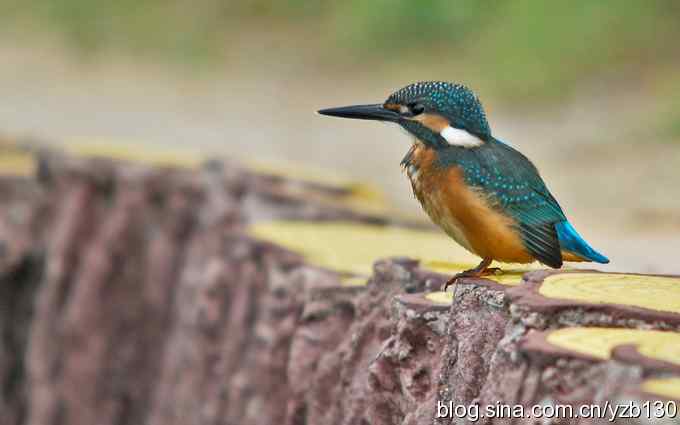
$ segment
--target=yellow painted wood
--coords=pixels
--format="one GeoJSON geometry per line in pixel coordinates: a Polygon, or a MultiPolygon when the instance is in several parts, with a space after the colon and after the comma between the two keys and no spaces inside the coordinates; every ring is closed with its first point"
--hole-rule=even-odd
{"type": "Polygon", "coordinates": [[[680,377],[675,377],[671,378],[662,378],[645,380],[642,385],[642,390],[647,393],[654,394],[673,399],[680,400],[680,377]]]}
{"type": "Polygon", "coordinates": [[[250,169],[258,173],[297,180],[303,182],[319,184],[338,189],[349,189],[358,182],[349,178],[333,172],[327,169],[311,166],[307,164],[300,164],[278,160],[274,162],[259,160],[255,160],[248,158],[242,158],[242,162],[250,169]]]}
{"type": "Polygon", "coordinates": [[[359,184],[355,184],[345,188],[349,191],[345,195],[329,194],[325,195],[319,192],[310,193],[306,193],[302,190],[302,194],[306,199],[336,208],[347,209],[362,214],[380,217],[388,217],[394,219],[400,218],[406,221],[410,219],[402,213],[395,210],[391,204],[386,199],[383,193],[369,185],[359,184]]]}
{"type": "Polygon", "coordinates": [[[31,153],[18,150],[8,150],[0,149],[0,175],[5,176],[30,177],[35,175],[36,162],[34,157],[31,153]]]}
{"type": "MultiPolygon", "coordinates": [[[[498,263],[491,266],[503,269],[498,273],[493,275],[483,276],[485,278],[507,286],[515,286],[521,284],[523,275],[527,272],[533,270],[539,270],[541,266],[537,264],[524,265],[502,264],[498,263]]],[[[465,263],[455,263],[426,260],[423,263],[423,267],[444,274],[455,274],[467,270],[476,266],[477,262],[465,263]]]]}
{"type": "MultiPolygon", "coordinates": [[[[344,194],[325,194],[320,191],[312,191],[304,187],[298,187],[296,195],[303,196],[311,201],[328,205],[332,207],[348,209],[363,214],[385,217],[399,218],[414,221],[412,217],[407,216],[403,213],[395,210],[387,200],[383,192],[371,185],[354,181],[328,170],[312,166],[281,162],[273,163],[260,161],[244,160],[248,168],[257,173],[274,176],[315,184],[333,189],[344,191],[344,194]]],[[[290,185],[289,190],[294,191],[297,187],[290,185]]]]}
{"type": "Polygon", "coordinates": [[[341,278],[341,282],[343,286],[354,286],[358,287],[362,286],[366,286],[367,282],[367,277],[363,276],[347,276],[341,278]]]}
{"type": "Polygon", "coordinates": [[[445,292],[441,291],[431,292],[426,294],[425,297],[429,300],[435,303],[440,304],[447,305],[451,305],[453,301],[454,292],[450,291],[445,292]]]}
{"type": "Polygon", "coordinates": [[[100,139],[88,139],[86,140],[69,140],[64,143],[64,149],[70,154],[83,157],[104,158],[115,160],[137,162],[156,166],[185,168],[192,169],[196,168],[205,160],[205,156],[193,150],[169,148],[164,146],[155,148],[146,142],[131,143],[127,141],[100,139]]]}
{"type": "Polygon", "coordinates": [[[274,242],[304,255],[308,261],[319,266],[343,272],[368,275],[372,272],[372,264],[377,260],[385,257],[403,256],[423,260],[433,260],[441,262],[451,261],[472,264],[476,262],[475,258],[442,234],[426,231],[395,227],[342,222],[314,222],[279,221],[256,223],[250,227],[250,232],[256,237],[274,242]]]}
{"type": "Polygon", "coordinates": [[[541,286],[539,292],[546,297],[572,300],[598,304],[603,303],[609,303],[640,307],[667,312],[680,313],[680,279],[676,278],[619,274],[579,273],[567,273],[548,277],[541,286]]]}
{"type": "Polygon", "coordinates": [[[582,327],[584,328],[565,328],[548,333],[547,341],[552,345],[586,355],[601,359],[609,359],[613,348],[620,345],[635,344],[639,353],[647,357],[680,365],[680,333],[667,331],[612,328],[582,327]]]}

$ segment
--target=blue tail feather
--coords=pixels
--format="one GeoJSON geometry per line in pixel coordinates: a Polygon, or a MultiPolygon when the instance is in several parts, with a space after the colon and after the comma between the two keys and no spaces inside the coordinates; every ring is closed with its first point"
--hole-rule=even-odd
{"type": "Polygon", "coordinates": [[[562,249],[585,259],[595,262],[604,264],[609,263],[609,259],[596,251],[588,245],[588,243],[582,238],[568,221],[564,221],[556,224],[555,226],[560,244],[562,249]]]}

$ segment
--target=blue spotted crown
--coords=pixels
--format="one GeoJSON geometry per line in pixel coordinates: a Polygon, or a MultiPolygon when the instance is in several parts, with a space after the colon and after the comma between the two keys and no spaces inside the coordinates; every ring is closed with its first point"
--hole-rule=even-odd
{"type": "Polygon", "coordinates": [[[482,104],[474,93],[464,85],[438,81],[420,82],[409,85],[391,94],[385,103],[406,105],[413,102],[421,103],[429,111],[435,112],[448,118],[454,127],[466,130],[483,138],[491,137],[491,133],[482,104]]]}

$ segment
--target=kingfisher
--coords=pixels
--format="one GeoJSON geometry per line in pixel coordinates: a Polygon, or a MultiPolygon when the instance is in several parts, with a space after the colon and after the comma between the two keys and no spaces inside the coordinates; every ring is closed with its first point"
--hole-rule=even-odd
{"type": "Polygon", "coordinates": [[[413,136],[413,142],[401,163],[409,179],[415,196],[432,221],[461,246],[483,259],[477,267],[457,274],[445,284],[444,290],[459,278],[480,277],[499,272],[499,268],[490,268],[492,261],[527,264],[536,261],[553,268],[561,268],[564,261],[608,263],[609,259],[595,250],[584,240],[570,223],[555,197],[550,192],[535,166],[527,157],[511,146],[493,136],[482,105],[477,96],[464,85],[439,81],[430,81],[411,84],[394,92],[383,103],[322,109],[317,113],[328,116],[395,123],[413,136]]]}

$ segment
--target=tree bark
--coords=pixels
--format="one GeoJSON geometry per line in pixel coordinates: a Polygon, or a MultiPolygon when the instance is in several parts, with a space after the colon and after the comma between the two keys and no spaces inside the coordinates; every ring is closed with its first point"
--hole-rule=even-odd
{"type": "MultiPolygon", "coordinates": [[[[329,186],[251,171],[231,162],[213,162],[198,170],[161,168],[106,160],[74,158],[50,152],[41,157],[38,178],[4,177],[0,178],[0,327],[3,336],[0,351],[0,416],[2,425],[255,424],[433,424],[466,423],[445,413],[440,406],[569,404],[628,400],[678,400],[680,392],[655,393],[656,381],[680,376],[680,359],[662,354],[680,346],[673,337],[659,339],[654,329],[678,336],[680,310],[646,303],[644,294],[610,303],[599,302],[588,281],[621,285],[619,277],[588,272],[575,277],[576,294],[546,291],[562,274],[540,271],[527,273],[519,285],[492,279],[467,279],[457,284],[455,299],[435,291],[448,277],[407,258],[376,259],[371,276],[353,275],[350,285],[346,271],[328,269],[309,260],[306,254],[250,236],[249,225],[264,220],[339,221],[383,226],[414,226],[406,221],[362,207],[350,188],[329,186]],[[592,327],[602,328],[602,338],[588,336],[592,327]],[[584,343],[571,345],[570,331],[584,343]],[[617,333],[621,329],[641,330],[630,335],[617,333]],[[600,347],[595,341],[616,341],[600,347]]],[[[659,299],[674,299],[676,278],[637,277],[659,299]]],[[[526,419],[485,419],[476,423],[534,423],[526,419]]],[[[597,424],[602,420],[581,418],[554,423],[597,424]]]]}

